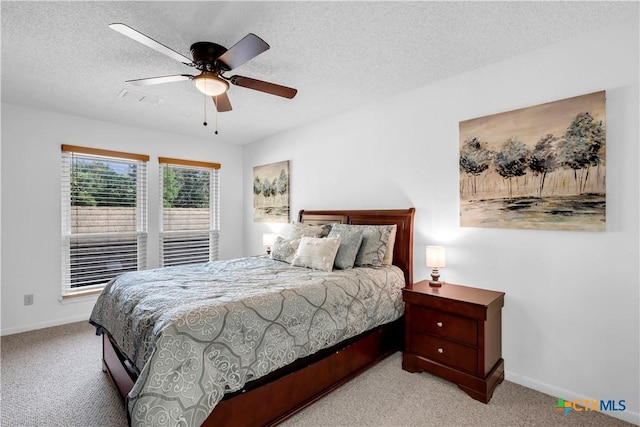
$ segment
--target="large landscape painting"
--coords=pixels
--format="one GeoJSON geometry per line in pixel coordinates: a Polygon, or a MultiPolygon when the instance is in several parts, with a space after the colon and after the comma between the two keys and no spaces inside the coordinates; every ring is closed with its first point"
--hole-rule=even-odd
{"type": "Polygon", "coordinates": [[[606,191],[605,183],[606,167],[605,90],[581,96],[460,122],[460,225],[466,227],[512,228],[600,231],[605,231],[606,191]]]}
{"type": "Polygon", "coordinates": [[[289,200],[289,161],[284,161],[260,166],[253,167],[253,209],[255,222],[289,222],[290,215],[289,200]]]}

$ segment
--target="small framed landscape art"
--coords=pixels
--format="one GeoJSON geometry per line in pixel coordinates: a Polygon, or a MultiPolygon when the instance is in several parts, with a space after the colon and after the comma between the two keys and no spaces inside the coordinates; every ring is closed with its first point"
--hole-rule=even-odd
{"type": "Polygon", "coordinates": [[[459,122],[460,218],[461,227],[473,227],[605,231],[606,197],[605,177],[606,165],[605,91],[593,93],[530,107],[459,122]]]}
{"type": "Polygon", "coordinates": [[[289,194],[289,161],[279,162],[253,167],[253,212],[254,222],[273,222],[288,223],[290,217],[289,194]]]}

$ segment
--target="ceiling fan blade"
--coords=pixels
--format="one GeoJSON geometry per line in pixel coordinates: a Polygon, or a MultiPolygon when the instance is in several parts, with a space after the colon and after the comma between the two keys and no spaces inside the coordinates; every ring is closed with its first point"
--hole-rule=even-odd
{"type": "Polygon", "coordinates": [[[230,101],[226,92],[223,93],[217,96],[212,96],[212,98],[218,112],[224,112],[231,111],[232,109],[230,102],[230,101]]]}
{"type": "Polygon", "coordinates": [[[297,94],[297,89],[292,88],[279,85],[251,78],[235,75],[230,78],[231,83],[235,85],[279,96],[286,98],[291,99],[297,94]]]}
{"type": "Polygon", "coordinates": [[[187,65],[192,64],[192,60],[183,55],[160,43],[141,33],[125,24],[119,23],[113,23],[108,26],[114,30],[134,40],[171,58],[187,65]]]}
{"type": "Polygon", "coordinates": [[[156,77],[139,79],[129,80],[125,82],[133,85],[140,86],[152,85],[164,83],[168,83],[187,80],[190,80],[195,76],[184,74],[180,75],[175,75],[156,77]]]}
{"type": "Polygon", "coordinates": [[[250,33],[234,45],[218,58],[218,62],[225,67],[227,71],[238,67],[246,62],[262,53],[270,48],[270,46],[255,34],[250,33]]]}

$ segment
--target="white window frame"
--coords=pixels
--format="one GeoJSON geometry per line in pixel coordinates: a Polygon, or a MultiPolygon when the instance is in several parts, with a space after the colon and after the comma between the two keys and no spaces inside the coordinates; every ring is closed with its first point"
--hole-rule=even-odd
{"type": "MultiPolygon", "coordinates": [[[[62,298],[81,296],[99,293],[108,281],[105,277],[105,283],[90,284],[79,287],[72,287],[72,277],[73,273],[72,260],[72,243],[87,239],[103,239],[107,241],[112,238],[118,239],[130,237],[136,242],[137,270],[147,269],[147,216],[147,164],[150,156],[62,144],[61,148],[61,209],[62,237],[61,258],[62,284],[61,288],[62,298]],[[107,161],[112,160],[130,162],[136,165],[136,230],[131,232],[73,233],[71,225],[71,184],[72,162],[74,156],[78,156],[107,161]]],[[[103,271],[97,270],[100,277],[106,276],[103,271]]]]}
{"type": "Polygon", "coordinates": [[[220,163],[215,163],[160,157],[159,164],[160,219],[159,248],[159,263],[161,267],[219,260],[219,240],[220,232],[219,209],[219,175],[220,163]],[[166,168],[188,168],[208,172],[210,177],[209,186],[209,225],[207,229],[187,230],[175,230],[171,231],[165,229],[164,184],[164,172],[166,168]],[[188,243],[190,239],[195,242],[201,241],[206,238],[208,239],[208,257],[197,247],[190,247],[188,243]],[[176,245],[169,240],[180,242],[176,245]],[[167,250],[171,246],[171,253],[167,250]]]}

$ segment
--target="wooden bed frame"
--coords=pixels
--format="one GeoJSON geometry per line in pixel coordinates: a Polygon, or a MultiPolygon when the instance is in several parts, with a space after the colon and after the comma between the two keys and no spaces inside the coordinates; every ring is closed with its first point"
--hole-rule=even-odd
{"type": "MultiPolygon", "coordinates": [[[[258,380],[248,383],[243,390],[226,396],[216,406],[203,425],[207,427],[236,426],[266,426],[278,424],[348,381],[391,354],[403,348],[403,318],[379,327],[280,369],[258,380]]],[[[342,223],[379,225],[397,224],[393,263],[403,270],[408,285],[412,285],[413,245],[413,223],[415,208],[402,210],[301,210],[298,221],[310,224],[342,223]]],[[[125,400],[137,377],[131,364],[106,333],[103,333],[103,370],[109,374],[125,400]]]]}

